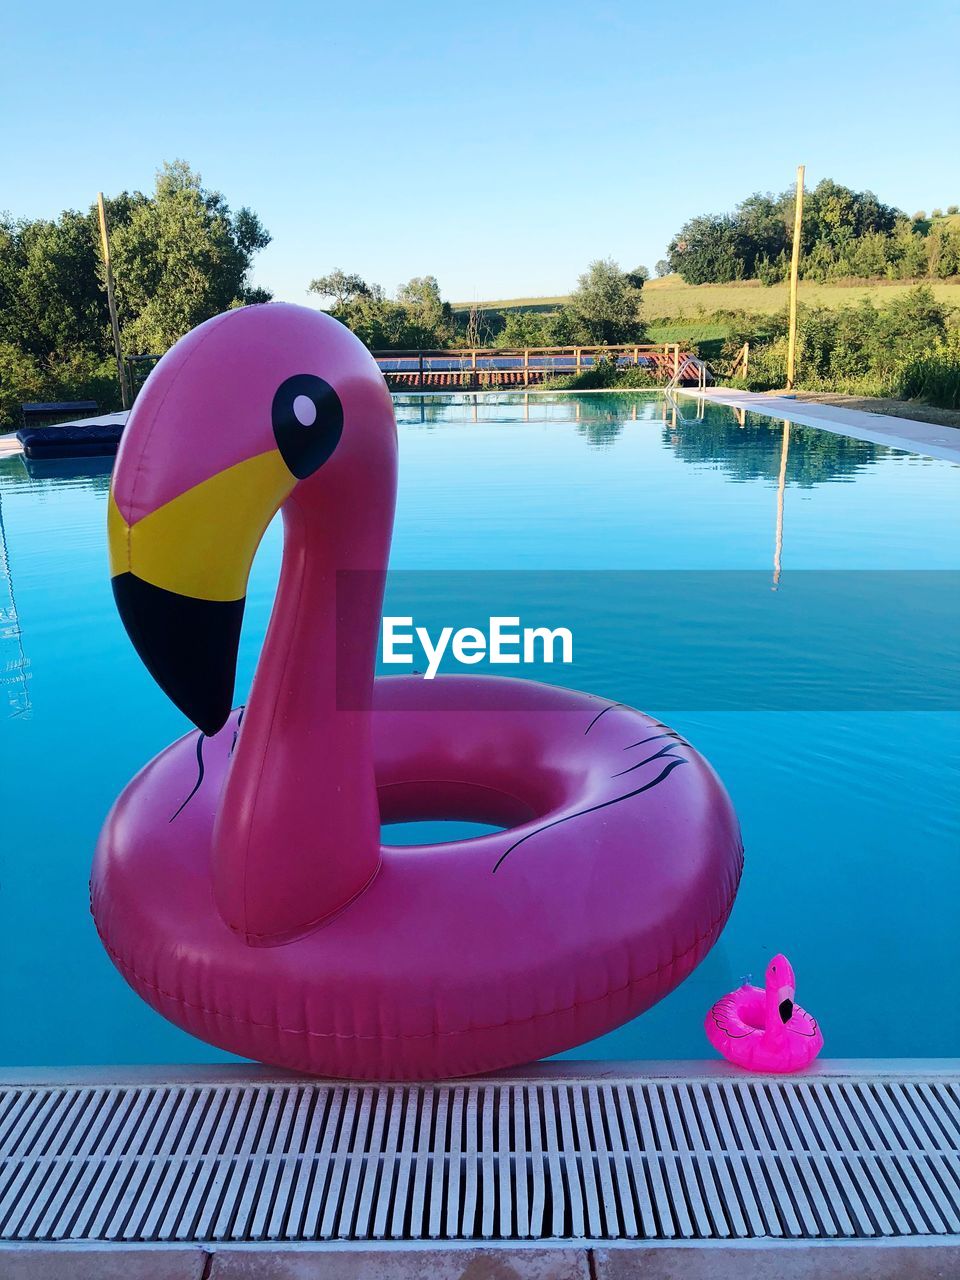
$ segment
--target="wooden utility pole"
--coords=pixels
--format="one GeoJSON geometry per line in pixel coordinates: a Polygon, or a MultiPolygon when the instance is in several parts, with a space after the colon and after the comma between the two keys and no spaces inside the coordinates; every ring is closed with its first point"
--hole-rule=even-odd
{"type": "Polygon", "coordinates": [[[794,226],[790,278],[788,355],[787,359],[787,389],[793,389],[795,381],[797,322],[797,296],[802,224],[805,166],[799,165],[797,171],[794,226]]]}
{"type": "Polygon", "coordinates": [[[99,191],[97,199],[102,252],[104,264],[108,305],[111,322],[118,376],[120,386],[122,406],[125,411],[130,408],[128,386],[121,348],[119,327],[114,292],[114,285],[111,262],[107,221],[103,193],[99,191]]]}

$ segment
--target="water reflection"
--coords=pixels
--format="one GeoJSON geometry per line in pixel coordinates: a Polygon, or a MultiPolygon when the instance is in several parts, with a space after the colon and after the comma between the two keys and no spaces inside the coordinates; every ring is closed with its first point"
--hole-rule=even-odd
{"type": "MultiPolygon", "coordinates": [[[[762,479],[780,483],[780,451],[773,443],[777,425],[762,417],[700,398],[676,398],[668,392],[553,394],[541,392],[463,393],[394,396],[397,420],[402,425],[438,426],[525,423],[570,423],[589,446],[603,450],[615,443],[629,425],[641,422],[661,423],[663,442],[680,461],[722,471],[735,481],[762,479]]],[[[795,424],[784,485],[808,488],[827,482],[848,481],[892,452],[887,447],[795,424]]]]}
{"type": "MultiPolygon", "coordinates": [[[[707,404],[701,419],[690,421],[678,416],[664,426],[663,441],[682,461],[705,467],[719,468],[734,481],[766,479],[780,484],[781,450],[771,448],[771,436],[776,427],[774,423],[750,414],[732,418],[726,406],[707,404]]],[[[790,430],[793,445],[783,478],[783,484],[807,488],[828,482],[852,480],[856,474],[892,454],[887,447],[838,435],[820,429],[792,424],[790,430]]]]}
{"type": "Polygon", "coordinates": [[[451,395],[395,395],[394,403],[397,420],[401,425],[437,426],[495,424],[573,423],[577,431],[590,445],[604,448],[617,439],[628,424],[640,421],[655,421],[661,418],[660,397],[655,393],[596,393],[552,395],[541,392],[506,392],[502,393],[458,393],[451,395]]]}
{"type": "Polygon", "coordinates": [[[7,703],[10,717],[19,718],[26,717],[31,712],[29,660],[26,656],[17,603],[3,512],[3,494],[0,488],[0,698],[7,703]]]}
{"type": "Polygon", "coordinates": [[[787,466],[788,465],[791,423],[784,419],[782,435],[780,458],[780,468],[777,487],[777,509],[774,548],[774,565],[772,590],[779,590],[782,567],[783,533],[784,525],[784,508],[787,466]]]}
{"type": "Polygon", "coordinates": [[[60,458],[32,459],[23,456],[20,460],[30,480],[42,482],[36,487],[43,488],[43,482],[63,483],[68,482],[78,487],[104,494],[108,490],[115,457],[60,458]]]}

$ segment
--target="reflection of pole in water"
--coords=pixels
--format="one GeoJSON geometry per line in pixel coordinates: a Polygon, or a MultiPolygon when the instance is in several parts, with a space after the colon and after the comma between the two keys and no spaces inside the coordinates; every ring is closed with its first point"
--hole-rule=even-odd
{"type": "Polygon", "coordinates": [[[774,556],[774,569],[772,590],[777,590],[780,584],[783,537],[784,498],[790,434],[790,422],[784,419],[781,449],[781,453],[777,495],[777,511],[774,556]]]}
{"type": "MultiPolygon", "coordinates": [[[[2,511],[2,497],[0,497],[0,587],[0,641],[15,641],[16,653],[10,660],[0,663],[0,684],[8,686],[8,697],[12,716],[26,716],[31,709],[28,685],[28,669],[29,663],[24,651],[22,634],[17,611],[2,511]]],[[[0,646],[0,656],[4,652],[0,646]]]]}
{"type": "Polygon", "coordinates": [[[479,422],[478,413],[479,398],[477,394],[472,397],[472,421],[475,425],[479,422]]]}
{"type": "Polygon", "coordinates": [[[523,421],[528,424],[529,420],[529,392],[525,390],[523,401],[524,410],[523,417],[523,421]]]}

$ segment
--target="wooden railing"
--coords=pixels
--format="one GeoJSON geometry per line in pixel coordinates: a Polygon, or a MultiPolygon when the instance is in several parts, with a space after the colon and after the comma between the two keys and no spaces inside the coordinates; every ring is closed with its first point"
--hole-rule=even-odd
{"type": "Polygon", "coordinates": [[[620,367],[646,367],[657,381],[683,380],[683,368],[689,354],[676,343],[586,346],[373,351],[374,356],[391,389],[425,389],[451,387],[470,389],[537,385],[555,376],[582,373],[602,361],[613,362],[620,367]]]}
{"type": "Polygon", "coordinates": [[[746,341],[734,357],[727,376],[732,378],[737,377],[747,379],[749,372],[749,362],[750,346],[749,341],[746,341]]]}
{"type": "MultiPolygon", "coordinates": [[[[676,343],[618,345],[373,351],[373,355],[391,389],[491,389],[518,386],[526,387],[540,385],[555,376],[583,373],[601,361],[614,362],[620,367],[645,367],[657,381],[664,384],[685,385],[698,382],[698,371],[689,352],[676,343]]],[[[152,355],[126,357],[128,382],[135,397],[147,375],[160,357],[152,355]]]]}

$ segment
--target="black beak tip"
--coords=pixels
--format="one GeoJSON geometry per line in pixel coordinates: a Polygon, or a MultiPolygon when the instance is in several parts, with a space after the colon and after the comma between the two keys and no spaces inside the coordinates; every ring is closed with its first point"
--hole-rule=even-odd
{"type": "Polygon", "coordinates": [[[122,621],[142,661],[165,693],[204,735],[211,736],[223,728],[231,712],[239,641],[245,601],[209,601],[181,595],[150,584],[128,572],[112,578],[114,596],[122,621]]]}
{"type": "Polygon", "coordinates": [[[193,708],[196,714],[192,714],[190,709],[177,703],[181,709],[195,725],[205,737],[211,737],[219,733],[228,720],[232,707],[228,706],[222,714],[218,713],[215,717],[208,715],[205,710],[201,712],[200,708],[193,708]]]}

